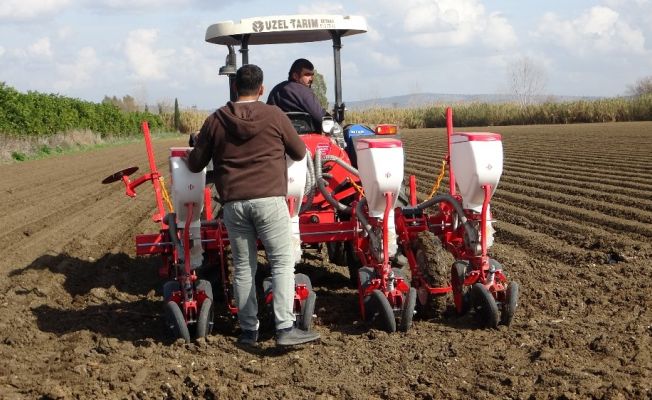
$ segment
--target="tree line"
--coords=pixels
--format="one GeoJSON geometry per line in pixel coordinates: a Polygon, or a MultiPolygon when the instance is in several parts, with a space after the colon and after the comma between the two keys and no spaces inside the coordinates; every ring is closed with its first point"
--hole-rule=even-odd
{"type": "Polygon", "coordinates": [[[125,112],[115,105],[108,102],[96,103],[54,94],[46,94],[33,91],[22,93],[0,81],[0,133],[11,136],[46,136],[69,131],[86,129],[104,136],[126,136],[140,132],[140,122],[146,119],[153,130],[160,130],[164,127],[161,117],[146,111],[135,111],[125,112]]]}

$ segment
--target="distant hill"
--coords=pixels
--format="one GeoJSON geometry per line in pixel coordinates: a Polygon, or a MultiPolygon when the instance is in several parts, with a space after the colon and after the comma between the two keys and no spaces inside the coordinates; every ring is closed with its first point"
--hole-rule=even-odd
{"type": "MultiPolygon", "coordinates": [[[[515,101],[515,96],[507,94],[477,94],[473,95],[455,94],[420,93],[413,94],[356,101],[345,102],[347,109],[352,110],[360,110],[377,107],[386,108],[410,108],[430,105],[435,104],[453,104],[479,102],[482,103],[502,103],[515,101]]],[[[542,102],[551,100],[558,102],[585,100],[595,100],[599,97],[579,96],[539,96],[538,101],[542,102]]]]}

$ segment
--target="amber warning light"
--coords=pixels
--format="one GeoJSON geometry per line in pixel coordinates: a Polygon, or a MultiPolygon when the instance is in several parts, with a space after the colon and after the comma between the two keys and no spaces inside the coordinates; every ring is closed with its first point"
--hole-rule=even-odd
{"type": "Polygon", "coordinates": [[[378,124],[375,129],[375,133],[378,135],[394,135],[398,133],[398,126],[393,124],[378,124]]]}

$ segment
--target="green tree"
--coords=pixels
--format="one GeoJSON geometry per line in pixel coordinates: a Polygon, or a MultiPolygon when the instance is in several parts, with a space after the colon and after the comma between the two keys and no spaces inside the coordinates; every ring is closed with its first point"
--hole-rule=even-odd
{"type": "Polygon", "coordinates": [[[325,81],[323,75],[321,74],[315,69],[314,72],[314,78],[312,84],[312,88],[321,105],[324,109],[328,109],[328,102],[326,94],[327,93],[327,89],[325,81]]]}
{"type": "Polygon", "coordinates": [[[181,123],[180,122],[180,113],[179,106],[177,98],[175,98],[174,109],[174,126],[177,131],[179,131],[181,123]]]}

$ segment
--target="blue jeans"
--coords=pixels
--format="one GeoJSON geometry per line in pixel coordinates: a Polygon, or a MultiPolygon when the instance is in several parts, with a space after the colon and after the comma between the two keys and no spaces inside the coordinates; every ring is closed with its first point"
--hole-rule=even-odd
{"type": "Polygon", "coordinates": [[[272,276],[273,306],[276,326],[276,330],[293,327],[295,319],[293,311],[294,292],[294,265],[290,237],[290,217],[285,197],[272,197],[228,202],[224,204],[224,219],[230,242],[235,273],[234,280],[234,291],[240,326],[242,330],[258,330],[257,305],[255,278],[257,267],[257,238],[261,240],[266,252],[271,269],[272,276]]]}

